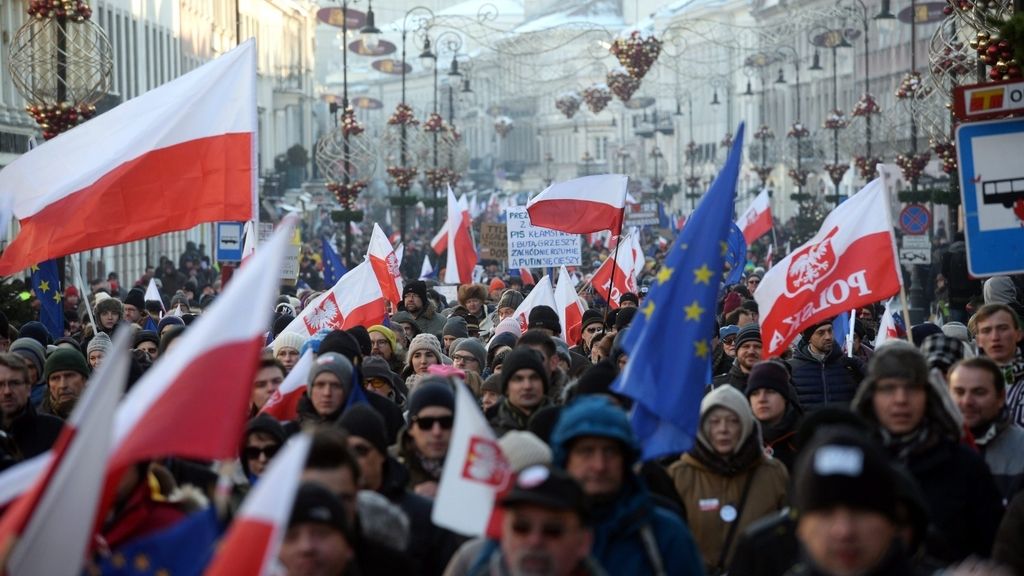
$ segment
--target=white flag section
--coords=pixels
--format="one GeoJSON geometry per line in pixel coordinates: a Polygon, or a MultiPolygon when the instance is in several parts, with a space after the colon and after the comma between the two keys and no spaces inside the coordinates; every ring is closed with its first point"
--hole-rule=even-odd
{"type": "Polygon", "coordinates": [[[270,415],[282,422],[293,420],[297,417],[297,406],[307,387],[308,375],[313,364],[314,355],[311,349],[307,349],[293,367],[278,388],[268,399],[259,412],[270,415]]]}
{"type": "Polygon", "coordinates": [[[894,313],[898,313],[899,309],[894,304],[894,299],[890,298],[886,303],[882,317],[880,319],[875,340],[873,344],[875,348],[887,341],[901,338],[894,318],[894,313]]]}
{"type": "Polygon", "coordinates": [[[155,301],[160,303],[162,310],[166,311],[162,298],[156,284],[155,278],[151,278],[148,285],[144,298],[145,301],[155,301]]]}
{"type": "Polygon", "coordinates": [[[49,450],[30,459],[22,461],[0,473],[0,507],[7,506],[25,492],[42,473],[49,468],[54,456],[53,451],[49,450]]]}
{"type": "Polygon", "coordinates": [[[3,537],[7,537],[7,528],[21,533],[4,567],[9,574],[44,574],[50,576],[73,576],[81,573],[83,559],[91,541],[107,465],[107,457],[112,443],[114,414],[127,380],[129,365],[131,336],[129,330],[120,330],[115,336],[111,352],[93,374],[56,443],[56,458],[51,469],[36,480],[36,485],[9,510],[3,519],[3,537]]]}
{"type": "Polygon", "coordinates": [[[357,325],[368,327],[382,322],[385,314],[385,299],[370,261],[364,261],[344,275],[329,291],[323,293],[310,303],[282,332],[293,332],[308,337],[322,330],[347,329],[357,325]]]}
{"type": "Polygon", "coordinates": [[[586,176],[563,182],[553,184],[527,202],[527,210],[532,225],[565,232],[583,234],[609,230],[617,235],[621,233],[624,208],[626,202],[628,180],[625,175],[613,174],[586,176]]]}
{"type": "Polygon", "coordinates": [[[401,300],[401,296],[404,286],[399,268],[400,260],[386,235],[376,222],[374,223],[366,256],[372,267],[384,297],[395,305],[401,300]]]}
{"type": "Polygon", "coordinates": [[[563,264],[560,269],[554,293],[555,307],[562,330],[560,337],[571,346],[575,346],[578,342],[581,335],[581,328],[582,316],[584,311],[582,305],[577,297],[574,286],[574,281],[563,264]]]}
{"type": "Polygon", "coordinates": [[[494,508],[496,495],[507,487],[511,476],[511,469],[496,440],[494,433],[465,384],[458,382],[456,386],[455,417],[447,456],[439,484],[431,518],[434,524],[464,535],[477,536],[484,534],[494,508]]]}
{"type": "Polygon", "coordinates": [[[456,199],[452,189],[448,185],[448,204],[447,208],[448,224],[446,265],[444,273],[444,282],[448,284],[464,284],[473,282],[472,273],[477,261],[477,256],[471,234],[471,228],[472,224],[466,196],[456,199]]]}
{"type": "Polygon", "coordinates": [[[640,244],[640,230],[635,228],[629,236],[633,262],[633,276],[635,285],[635,279],[640,277],[644,270],[646,264],[646,260],[643,249],[640,244]]]}
{"type": "Polygon", "coordinates": [[[257,234],[254,225],[254,221],[250,220],[245,222],[243,230],[243,238],[242,257],[243,261],[255,253],[255,251],[257,240],[257,234]]]}
{"type": "Polygon", "coordinates": [[[311,437],[305,432],[292,438],[270,464],[265,474],[247,496],[231,526],[218,548],[216,555],[205,572],[206,576],[262,575],[271,573],[270,568],[274,566],[288,523],[311,442],[311,437]]]}
{"type": "Polygon", "coordinates": [[[420,280],[424,280],[428,279],[432,276],[434,271],[429,259],[428,255],[425,254],[424,257],[419,278],[420,280]]]}
{"type": "Polygon", "coordinates": [[[518,323],[522,334],[527,331],[529,314],[534,307],[544,305],[556,310],[557,306],[554,296],[553,289],[551,283],[550,276],[544,276],[535,286],[514,312],[512,316],[518,323]]]}
{"type": "Polygon", "coordinates": [[[770,207],[770,201],[767,188],[764,188],[756,197],[747,209],[739,218],[736,223],[742,232],[747,243],[749,245],[762,236],[770,231],[772,226],[772,215],[770,207]]]}

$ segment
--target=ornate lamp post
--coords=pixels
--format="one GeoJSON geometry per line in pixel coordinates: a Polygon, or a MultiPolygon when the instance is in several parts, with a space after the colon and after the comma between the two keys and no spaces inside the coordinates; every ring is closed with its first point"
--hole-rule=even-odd
{"type": "MultiPolygon", "coordinates": [[[[868,9],[862,0],[853,0],[856,6],[860,8],[860,13],[864,46],[864,93],[855,105],[851,115],[856,118],[863,118],[865,125],[865,155],[857,155],[854,159],[856,167],[861,178],[865,180],[870,180],[874,178],[880,158],[875,157],[872,152],[872,117],[880,113],[880,109],[870,90],[870,46],[868,9]]],[[[884,2],[880,12],[873,18],[877,20],[884,20],[888,11],[886,2],[884,2]]]]}
{"type": "MultiPolygon", "coordinates": [[[[801,58],[796,49],[788,45],[784,45],[779,48],[779,53],[787,53],[792,59],[795,78],[794,86],[795,92],[795,115],[794,120],[787,133],[787,137],[795,142],[795,168],[789,171],[789,175],[797,186],[797,193],[793,196],[800,206],[808,199],[803,192],[803,188],[806,184],[809,172],[803,168],[803,141],[810,136],[809,129],[801,122],[802,112],[801,87],[800,82],[801,58]]],[[[784,71],[781,67],[775,84],[786,84],[784,71]]]]}
{"type": "Polygon", "coordinates": [[[437,61],[442,48],[452,52],[453,56],[462,48],[462,39],[458,33],[451,31],[444,31],[435,38],[433,45],[437,47],[437,53],[432,51],[429,36],[425,39],[424,49],[421,55],[421,61],[433,60],[433,111],[428,117],[423,126],[424,131],[430,135],[429,141],[431,162],[431,168],[425,171],[427,185],[433,192],[433,197],[424,203],[433,208],[434,229],[439,228],[441,210],[446,204],[446,199],[440,197],[440,188],[448,182],[447,170],[440,165],[440,148],[443,143],[442,139],[447,135],[450,129],[439,112],[438,99],[438,70],[437,61]]]}
{"type": "MultiPolygon", "coordinates": [[[[846,40],[844,31],[837,29],[826,29],[819,27],[811,31],[812,36],[810,40],[812,45],[823,47],[832,50],[832,96],[833,108],[831,112],[827,114],[824,124],[824,128],[832,131],[832,142],[833,154],[832,163],[826,164],[825,168],[834,187],[834,194],[827,198],[838,205],[840,199],[839,188],[842,179],[849,168],[848,163],[839,163],[839,131],[844,130],[849,124],[848,118],[838,106],[838,69],[837,50],[841,47],[852,47],[846,40]]],[[[821,69],[815,53],[815,65],[821,69]]]]}

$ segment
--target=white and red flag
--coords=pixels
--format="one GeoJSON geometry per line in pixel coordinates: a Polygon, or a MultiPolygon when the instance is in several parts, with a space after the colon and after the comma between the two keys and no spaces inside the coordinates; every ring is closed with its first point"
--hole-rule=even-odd
{"type": "Polygon", "coordinates": [[[0,258],[0,275],[8,275],[48,259],[103,246],[129,242],[214,221],[244,221],[252,218],[255,204],[256,42],[250,40],[211,62],[92,119],[22,155],[0,173],[0,197],[12,197],[14,214],[22,228],[0,258]]]}
{"type": "Polygon", "coordinates": [[[519,267],[519,274],[524,286],[536,285],[536,282],[529,268],[523,267],[519,267]]]}
{"type": "Polygon", "coordinates": [[[260,413],[269,415],[282,422],[293,420],[298,416],[297,410],[299,402],[307,388],[308,375],[313,364],[313,353],[311,349],[307,349],[293,367],[278,388],[268,399],[261,409],[260,413]]]}
{"type": "Polygon", "coordinates": [[[594,290],[609,304],[610,308],[618,308],[620,296],[627,292],[636,293],[637,289],[634,273],[635,269],[635,260],[633,246],[631,240],[623,238],[619,240],[620,246],[599,267],[594,273],[591,280],[594,290]],[[614,279],[613,275],[613,266],[615,266],[614,279]]]}
{"type": "Polygon", "coordinates": [[[563,265],[560,269],[554,293],[556,305],[555,309],[558,314],[562,330],[561,338],[571,346],[575,346],[581,337],[583,308],[576,294],[572,277],[563,265]]]}
{"type": "Polygon", "coordinates": [[[322,330],[344,330],[358,325],[367,327],[382,323],[386,313],[384,297],[373,268],[368,261],[364,261],[344,275],[330,290],[323,293],[310,303],[282,332],[293,332],[308,337],[322,330]]]}
{"type": "Polygon", "coordinates": [[[86,551],[92,539],[112,440],[114,414],[127,380],[131,340],[130,331],[120,329],[115,336],[111,352],[90,379],[83,394],[65,425],[52,451],[53,456],[45,472],[36,477],[34,484],[7,512],[0,523],[0,551],[13,544],[3,568],[7,574],[38,574],[74,576],[81,573],[86,551]]]}
{"type": "Polygon", "coordinates": [[[529,293],[520,305],[516,308],[511,317],[515,319],[519,325],[521,334],[527,331],[529,314],[535,306],[545,305],[557,311],[557,305],[555,300],[552,286],[550,276],[544,276],[529,293]]]}
{"type": "Polygon", "coordinates": [[[891,298],[886,302],[883,314],[879,322],[876,337],[873,343],[873,347],[876,348],[886,341],[904,338],[905,334],[901,334],[900,330],[895,320],[894,312],[899,313],[893,309],[893,299],[891,298]]]}
{"type": "Polygon", "coordinates": [[[446,219],[440,229],[431,240],[431,246],[435,253],[435,254],[440,255],[447,249],[448,238],[447,234],[449,223],[446,219]]]}
{"type": "Polygon", "coordinates": [[[626,202],[628,180],[626,176],[617,174],[585,176],[564,182],[553,184],[527,202],[527,209],[532,225],[570,233],[585,234],[609,229],[615,235],[621,234],[624,207],[626,202]]]}
{"type": "Polygon", "coordinates": [[[889,199],[882,179],[876,179],[831,212],[825,219],[817,234],[795,251],[784,258],[767,272],[754,295],[761,311],[760,324],[766,358],[778,356],[801,330],[813,323],[899,293],[901,278],[889,210],[889,199]]]}
{"type": "Polygon", "coordinates": [[[444,282],[448,284],[465,284],[473,282],[473,270],[477,262],[477,254],[471,234],[472,218],[471,220],[467,199],[465,195],[457,200],[449,185],[447,192],[448,196],[448,223],[447,246],[447,259],[444,278],[444,282]]]}
{"type": "Polygon", "coordinates": [[[466,536],[479,536],[484,534],[492,520],[492,515],[498,510],[495,506],[496,497],[510,485],[512,473],[511,468],[478,404],[464,383],[459,382],[456,386],[455,418],[447,455],[438,488],[431,519],[434,524],[466,536]]]}
{"type": "Polygon", "coordinates": [[[736,223],[742,232],[748,246],[762,236],[770,231],[773,225],[771,207],[767,189],[762,189],[736,223]]]}
{"type": "Polygon", "coordinates": [[[367,252],[367,256],[385,298],[395,305],[400,302],[403,289],[403,282],[399,268],[400,261],[387,237],[378,224],[374,223],[372,232],[367,252]]]}
{"type": "Polygon", "coordinates": [[[227,533],[219,545],[215,556],[205,571],[205,576],[231,576],[244,574],[255,576],[274,574],[278,555],[290,518],[311,443],[311,437],[304,432],[289,439],[282,452],[273,459],[264,475],[247,496],[227,533]]]}

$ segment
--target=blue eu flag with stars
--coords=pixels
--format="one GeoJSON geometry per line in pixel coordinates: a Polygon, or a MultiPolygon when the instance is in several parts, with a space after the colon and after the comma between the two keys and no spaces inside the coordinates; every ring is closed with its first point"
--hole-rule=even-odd
{"type": "Polygon", "coordinates": [[[706,386],[709,382],[717,296],[723,273],[734,210],[735,193],[741,160],[744,125],[740,125],[725,165],[673,244],[644,302],[624,337],[624,347],[630,360],[613,386],[615,390],[635,400],[630,422],[642,446],[644,461],[685,452],[693,446],[699,421],[699,407],[706,386]]]}
{"type": "Polygon", "coordinates": [[[343,264],[331,243],[326,237],[322,237],[322,254],[323,276],[324,284],[326,290],[334,286],[348,270],[343,264]]]}
{"type": "Polygon", "coordinates": [[[59,277],[56,259],[45,261],[31,268],[31,285],[33,291],[40,302],[39,320],[46,328],[52,338],[56,339],[64,336],[64,317],[61,286],[59,284],[59,277]]]}

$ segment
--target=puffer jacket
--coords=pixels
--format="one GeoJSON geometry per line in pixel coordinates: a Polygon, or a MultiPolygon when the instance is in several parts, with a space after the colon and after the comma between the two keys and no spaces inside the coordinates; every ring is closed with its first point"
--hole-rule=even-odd
{"type": "Polygon", "coordinates": [[[1024,429],[1010,422],[1007,415],[992,423],[982,434],[975,434],[975,443],[984,459],[1002,495],[1004,506],[1008,504],[1017,493],[1024,491],[1024,429]]]}
{"type": "Polygon", "coordinates": [[[807,342],[802,341],[790,362],[792,370],[792,381],[801,405],[806,411],[811,412],[828,404],[837,403],[849,403],[853,398],[864,373],[862,364],[856,359],[847,358],[838,346],[834,346],[832,350],[823,360],[819,360],[812,355],[807,342]]]}
{"type": "Polygon", "coordinates": [[[785,464],[763,455],[759,428],[745,397],[731,386],[723,386],[706,395],[701,405],[701,424],[698,429],[696,446],[668,469],[685,508],[686,519],[703,557],[707,570],[713,573],[728,566],[740,535],[752,522],[786,507],[788,476],[785,464]],[[716,453],[705,433],[704,419],[713,409],[720,407],[725,408],[737,414],[741,420],[743,433],[738,450],[726,456],[716,453]],[[735,532],[726,553],[722,553],[730,530],[735,523],[735,532]],[[741,505],[743,493],[749,482],[749,489],[746,501],[741,505]]]}

